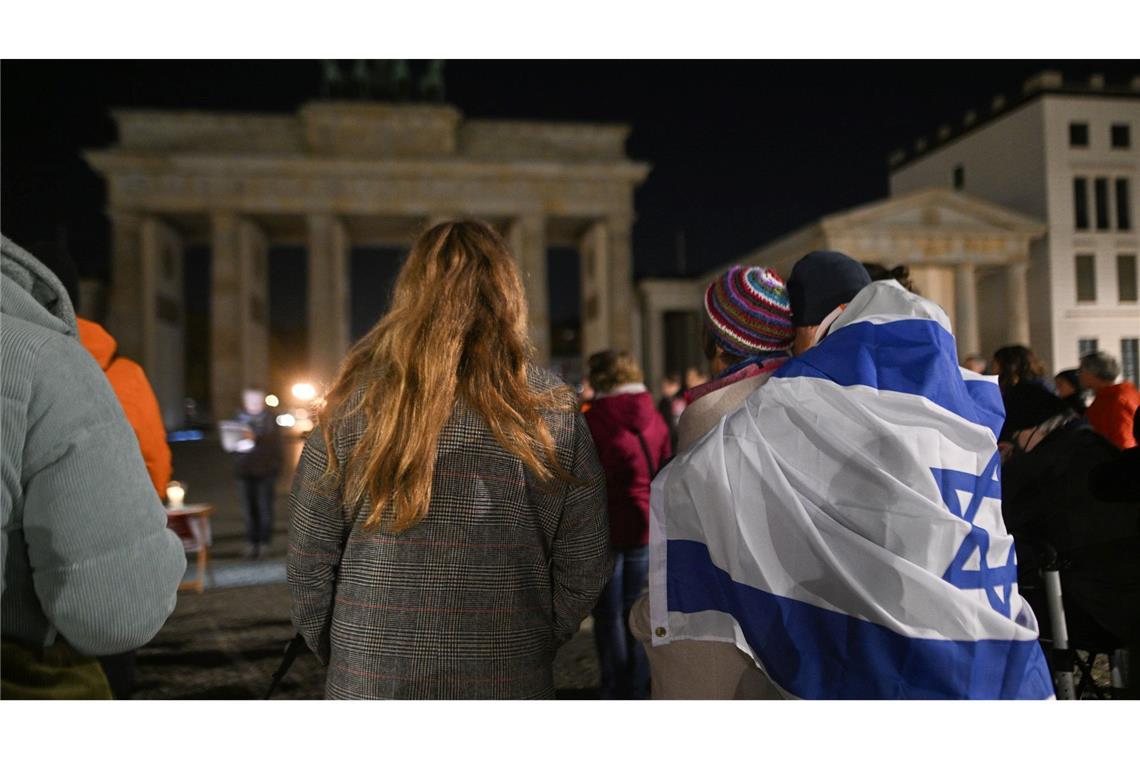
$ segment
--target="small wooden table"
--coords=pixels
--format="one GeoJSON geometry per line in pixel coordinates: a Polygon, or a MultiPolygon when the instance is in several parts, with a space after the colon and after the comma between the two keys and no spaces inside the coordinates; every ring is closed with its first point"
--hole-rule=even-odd
{"type": "Polygon", "coordinates": [[[204,589],[204,582],[209,560],[209,548],[212,543],[210,516],[214,510],[214,506],[207,504],[191,504],[166,510],[168,525],[182,540],[186,553],[197,553],[197,575],[195,580],[181,583],[178,590],[194,588],[200,594],[204,589]]]}

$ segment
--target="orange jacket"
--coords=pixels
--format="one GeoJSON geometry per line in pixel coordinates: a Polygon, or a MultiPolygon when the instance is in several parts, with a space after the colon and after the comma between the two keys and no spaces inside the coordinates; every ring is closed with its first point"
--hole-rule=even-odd
{"type": "Polygon", "coordinates": [[[1127,449],[1137,445],[1133,432],[1134,419],[1140,402],[1140,393],[1132,383],[1126,381],[1118,384],[1103,387],[1097,391],[1093,402],[1087,410],[1086,416],[1093,429],[1109,440],[1120,449],[1127,449]]]}
{"type": "Polygon", "coordinates": [[[142,368],[137,363],[116,354],[117,342],[101,325],[81,318],[77,318],[81,342],[103,370],[114,391],[137,438],[149,475],[160,498],[165,500],[165,490],[172,474],[172,460],[158,402],[142,368]]]}

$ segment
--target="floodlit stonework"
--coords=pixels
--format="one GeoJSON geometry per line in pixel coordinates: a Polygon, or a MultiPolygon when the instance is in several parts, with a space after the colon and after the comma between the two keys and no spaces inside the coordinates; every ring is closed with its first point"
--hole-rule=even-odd
{"type": "Polygon", "coordinates": [[[546,259],[548,245],[577,247],[582,255],[582,354],[610,347],[636,349],[638,316],[633,291],[630,239],[634,191],[650,168],[625,156],[626,126],[466,120],[454,107],[319,101],[305,105],[295,116],[135,110],[114,112],[120,141],[110,148],[86,152],[87,161],[106,180],[113,231],[109,325],[125,355],[139,359],[152,379],[168,425],[179,424],[184,384],[182,267],[199,265],[183,253],[188,245],[206,243],[211,249],[211,403],[215,414],[224,414],[237,404],[241,387],[268,383],[268,257],[274,244],[306,245],[308,252],[309,367],[316,382],[328,381],[349,346],[349,257],[352,246],[406,247],[430,223],[464,215],[487,219],[503,232],[524,273],[531,318],[531,334],[540,362],[548,360],[550,343],[546,259]]]}
{"type": "MultiPolygon", "coordinates": [[[[940,130],[937,139],[891,155],[890,194],[903,196],[923,187],[957,187],[966,193],[1044,221],[1047,232],[1033,243],[1027,267],[1030,334],[1027,341],[1052,372],[1077,366],[1081,353],[1095,347],[1121,358],[1125,377],[1138,380],[1137,346],[1140,342],[1140,303],[1137,299],[1137,264],[1140,248],[1140,78],[1108,87],[1101,75],[1082,82],[1066,81],[1058,71],[1045,71],[1025,81],[1020,99],[995,98],[988,113],[967,112],[959,128],[940,130]]],[[[994,325],[1000,320],[1004,287],[1002,280],[979,272],[977,288],[983,306],[982,343],[990,351],[1002,335],[994,325]]]]}

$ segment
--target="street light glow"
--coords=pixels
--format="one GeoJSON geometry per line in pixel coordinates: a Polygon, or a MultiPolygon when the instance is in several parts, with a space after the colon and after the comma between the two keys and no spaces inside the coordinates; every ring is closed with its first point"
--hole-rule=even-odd
{"type": "Polygon", "coordinates": [[[282,427],[293,427],[297,421],[292,414],[284,413],[276,417],[277,424],[282,427]]]}
{"type": "Polygon", "coordinates": [[[292,386],[292,393],[295,398],[301,401],[311,401],[316,395],[316,391],[313,385],[305,382],[297,383],[292,386]]]}
{"type": "Polygon", "coordinates": [[[279,399],[276,395],[272,394],[268,394],[265,398],[265,402],[266,406],[273,408],[277,407],[280,403],[279,399]]]}

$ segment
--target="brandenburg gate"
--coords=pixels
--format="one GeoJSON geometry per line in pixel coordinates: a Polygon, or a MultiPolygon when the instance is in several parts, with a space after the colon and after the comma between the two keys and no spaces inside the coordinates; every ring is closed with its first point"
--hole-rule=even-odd
{"type": "Polygon", "coordinates": [[[462,215],[485,219],[502,230],[523,271],[530,311],[530,330],[540,364],[549,359],[550,335],[546,257],[548,246],[577,247],[581,264],[581,354],[608,348],[635,349],[637,302],[633,294],[630,233],[633,219],[633,192],[650,168],[625,156],[626,126],[466,119],[454,107],[330,101],[309,103],[292,116],[132,110],[114,111],[119,143],[84,155],[106,182],[113,233],[108,325],[124,354],[141,362],[153,382],[168,427],[180,423],[185,380],[183,279],[185,267],[204,265],[186,250],[201,244],[210,246],[210,400],[216,417],[236,407],[242,387],[265,387],[269,377],[268,259],[273,245],[304,245],[307,249],[307,317],[310,372],[316,382],[328,382],[350,345],[350,288],[351,246],[407,247],[425,225],[462,215]]]}

